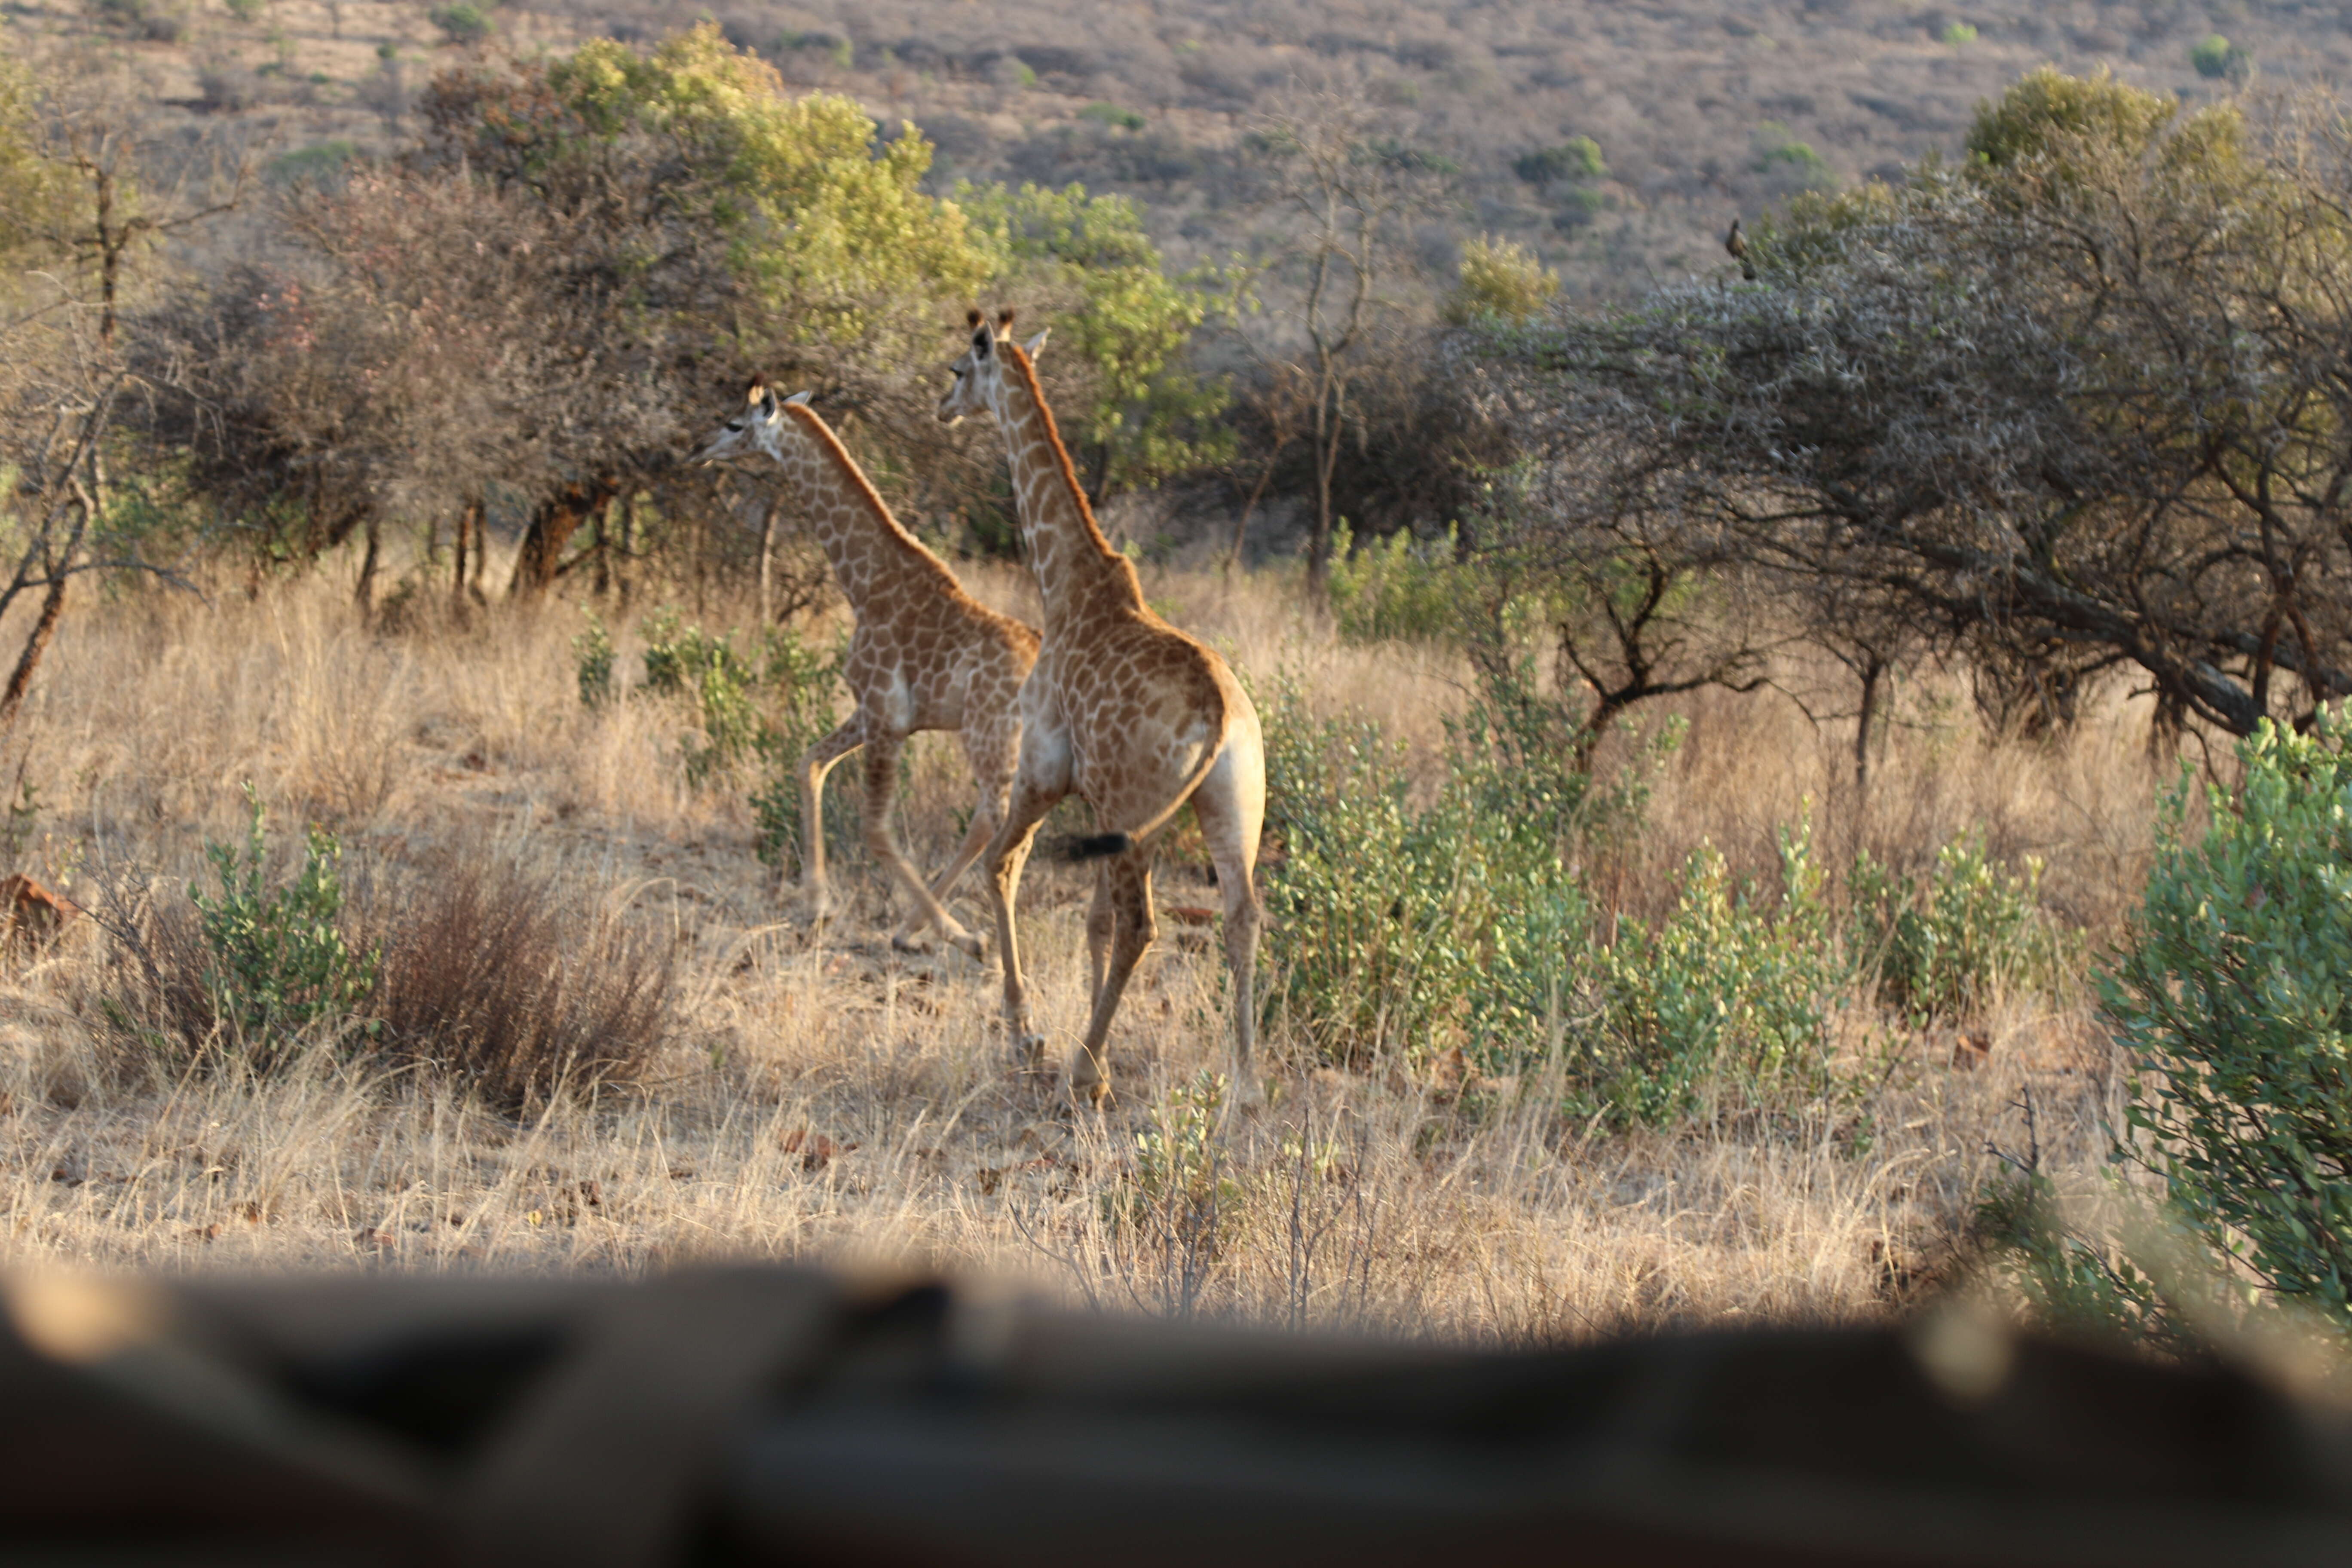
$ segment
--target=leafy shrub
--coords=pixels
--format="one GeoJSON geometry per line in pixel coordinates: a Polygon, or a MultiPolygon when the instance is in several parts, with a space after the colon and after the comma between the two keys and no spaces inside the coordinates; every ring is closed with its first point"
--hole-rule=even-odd
{"type": "Polygon", "coordinates": [[[572,640],[576,661],[578,691],[583,704],[593,708],[608,702],[613,696],[615,651],[610,634],[597,616],[589,614],[586,629],[572,640]]]}
{"type": "Polygon", "coordinates": [[[2216,33],[2208,36],[2190,47],[2189,55],[2190,63],[2200,76],[2210,79],[2242,77],[2251,64],[2251,52],[2242,47],[2233,45],[2225,36],[2216,33]]]}
{"type": "Polygon", "coordinates": [[[1774,190],[1788,194],[1803,191],[1820,191],[1833,188],[1836,179],[1824,160],[1811,145],[1794,137],[1783,124],[1769,121],[1759,127],[1754,139],[1753,171],[1766,176],[1774,190]]]}
{"type": "Polygon", "coordinates": [[[452,4],[428,11],[428,19],[445,37],[449,43],[457,45],[470,45],[487,38],[493,29],[491,20],[480,8],[466,0],[457,0],[452,4]]]}
{"type": "Polygon", "coordinates": [[[1563,234],[1571,234],[1591,224],[1608,206],[1607,201],[1600,192],[1576,186],[1563,193],[1558,197],[1558,208],[1552,218],[1552,227],[1563,234]]]}
{"type": "Polygon", "coordinates": [[[2307,737],[2267,724],[2238,748],[2244,779],[2233,796],[2212,791],[2210,827],[2200,843],[2189,841],[2186,783],[2166,805],[2144,904],[2120,961],[2101,980],[2101,1000],[2136,1068],[2127,1121],[2141,1142],[2136,1153],[2162,1177],[2168,1208],[2215,1275],[2240,1270],[2268,1296],[2304,1303],[2337,1334],[2352,1331],[2352,1074],[2346,1069],[2352,1025],[2352,731],[2340,718],[2307,737]]]}
{"type": "Polygon", "coordinates": [[[1973,25],[1958,21],[1951,21],[1945,26],[1938,36],[1941,42],[1949,47],[1963,47],[1975,42],[1979,36],[1979,29],[1973,25]]]}
{"type": "Polygon", "coordinates": [[[1932,869],[1922,879],[1889,871],[1865,852],[1857,858],[1849,884],[1853,906],[1853,949],[1883,1005],[1901,1010],[1917,1023],[1962,1017],[1979,1011],[2005,983],[2047,981],[2059,970],[2059,939],[2040,904],[2041,862],[2029,857],[2021,873],[2008,870],[1987,856],[1980,833],[1955,839],[1938,849],[1932,869]]]}
{"type": "Polygon", "coordinates": [[[1594,952],[1598,1008],[1567,1063],[1572,1113],[1662,1126],[1688,1113],[1707,1080],[1721,1083],[1748,1101],[1821,1095],[1830,1085],[1831,1012],[1850,974],[1836,936],[1807,827],[1781,836],[1782,889],[1777,900],[1751,888],[1735,895],[1721,854],[1704,847],[1685,864],[1677,908],[1654,931],[1629,918],[1616,942],[1594,952]]]}
{"type": "Polygon", "coordinates": [[[343,898],[337,839],[314,826],[309,831],[301,868],[290,883],[269,879],[265,837],[265,813],[251,785],[247,786],[251,827],[246,847],[206,844],[220,890],[209,896],[194,884],[188,889],[208,959],[203,981],[215,1023],[259,1065],[266,1066],[292,1034],[349,1016],[375,983],[376,956],[348,942],[340,924],[343,898]]]}
{"type": "Polygon", "coordinates": [[[1482,321],[1511,325],[1522,324],[1548,310],[1559,294],[1560,284],[1558,275],[1542,266],[1535,255],[1515,242],[1479,237],[1464,244],[1457,284],[1442,307],[1444,319],[1455,326],[1482,321]]]}
{"type": "Polygon", "coordinates": [[[1608,171],[1598,143],[1589,136],[1576,136],[1560,144],[1534,150],[1514,160],[1512,169],[1520,180],[1538,186],[1569,181],[1588,182],[1606,178],[1608,171]]]}
{"type": "MultiPolygon", "coordinates": [[[[664,610],[648,618],[644,629],[647,640],[643,658],[646,689],[659,694],[689,696],[693,700],[702,738],[685,742],[684,755],[688,782],[698,789],[747,760],[774,754],[785,741],[761,712],[753,692],[764,683],[768,671],[737,650],[729,634],[709,635],[698,626],[681,626],[676,610],[664,610]]],[[[791,637],[790,632],[772,633],[770,665],[776,658],[774,637],[791,637]]]]}
{"type": "Polygon", "coordinates": [[[1338,630],[1345,640],[1360,643],[1398,640],[1456,643],[1464,634],[1462,605],[1476,578],[1476,568],[1455,563],[1456,533],[1450,527],[1443,542],[1422,542],[1404,531],[1355,550],[1353,531],[1344,518],[1335,526],[1328,592],[1338,630]]]}
{"type": "Polygon", "coordinates": [[[1097,101],[1087,105],[1078,111],[1079,117],[1114,128],[1140,132],[1148,126],[1147,117],[1138,111],[1104,101],[1097,101]]]}
{"type": "Polygon", "coordinates": [[[226,7],[233,16],[242,22],[250,23],[256,21],[267,9],[268,0],[225,0],[226,7]]]}
{"type": "Polygon", "coordinates": [[[326,182],[342,174],[348,166],[361,156],[357,144],[348,138],[334,138],[282,154],[270,162],[268,175],[275,183],[284,184],[326,182]]]}

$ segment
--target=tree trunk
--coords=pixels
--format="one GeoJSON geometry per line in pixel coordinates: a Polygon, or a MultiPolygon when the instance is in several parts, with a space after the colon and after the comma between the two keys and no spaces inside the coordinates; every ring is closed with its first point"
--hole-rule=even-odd
{"type": "Polygon", "coordinates": [[[354,597],[362,617],[372,616],[374,606],[374,591],[380,559],[380,528],[378,519],[371,512],[365,522],[365,548],[354,597]]]}
{"type": "MultiPolygon", "coordinates": [[[[468,500],[463,504],[455,524],[454,564],[451,584],[451,603],[454,609],[462,609],[465,603],[467,574],[469,533],[478,535],[484,503],[478,499],[468,500]]],[[[474,548],[479,550],[478,539],[474,548]]]]}
{"type": "Polygon", "coordinates": [[[782,502],[780,497],[772,500],[763,511],[759,545],[758,575],[758,612],[761,624],[765,626],[773,621],[773,591],[772,546],[776,520],[782,502]]]}
{"type": "Polygon", "coordinates": [[[602,479],[568,485],[537,507],[520,546],[509,587],[509,598],[525,600],[541,597],[558,574],[564,549],[582,523],[618,489],[615,481],[602,479]]]}
{"type": "Polygon", "coordinates": [[[1874,653],[1867,653],[1860,674],[1861,685],[1857,731],[1854,749],[1854,775],[1857,803],[1865,802],[1867,795],[1871,742],[1881,688],[1886,670],[1885,661],[1874,653]]]}

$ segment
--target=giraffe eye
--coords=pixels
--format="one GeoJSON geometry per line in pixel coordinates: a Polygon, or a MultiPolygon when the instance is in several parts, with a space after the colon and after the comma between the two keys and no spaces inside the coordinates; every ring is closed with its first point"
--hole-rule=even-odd
{"type": "Polygon", "coordinates": [[[730,432],[739,432],[744,427],[740,420],[727,424],[726,428],[730,432]]]}

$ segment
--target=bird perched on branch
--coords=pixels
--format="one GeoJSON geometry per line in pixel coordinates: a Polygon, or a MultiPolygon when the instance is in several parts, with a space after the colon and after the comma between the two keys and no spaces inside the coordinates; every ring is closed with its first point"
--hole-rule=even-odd
{"type": "Polygon", "coordinates": [[[1724,239],[1725,249],[1738,262],[1744,280],[1755,281],[1758,276],[1754,264],[1749,258],[1748,243],[1739,219],[1736,216],[1724,239]]]}

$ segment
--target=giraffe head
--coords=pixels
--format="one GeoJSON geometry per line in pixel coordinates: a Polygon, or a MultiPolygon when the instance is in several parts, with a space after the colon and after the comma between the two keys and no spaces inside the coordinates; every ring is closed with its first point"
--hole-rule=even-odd
{"type": "MultiPolygon", "coordinates": [[[[989,323],[978,310],[969,312],[970,341],[963,353],[950,366],[954,382],[939,405],[938,418],[950,426],[970,414],[995,411],[1003,360],[1003,346],[1012,342],[1009,328],[1014,314],[1010,309],[1002,312],[994,324],[989,323]]],[[[1023,344],[1023,352],[1034,359],[1042,350],[1050,329],[1023,344]]]]}
{"type": "MultiPolygon", "coordinates": [[[[746,393],[744,407],[702,443],[688,461],[702,465],[739,458],[756,451],[773,457],[779,454],[782,407],[763,377],[755,377],[746,393]]],[[[805,404],[811,395],[805,390],[782,401],[787,404],[805,404]]]]}

